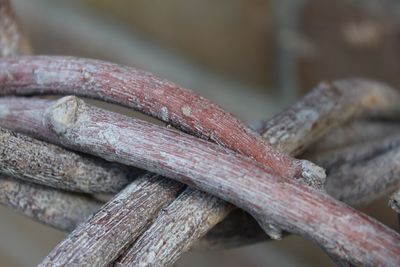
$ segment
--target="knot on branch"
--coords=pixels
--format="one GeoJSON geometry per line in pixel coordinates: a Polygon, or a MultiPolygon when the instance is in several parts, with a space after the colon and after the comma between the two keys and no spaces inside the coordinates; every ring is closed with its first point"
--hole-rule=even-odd
{"type": "Polygon", "coordinates": [[[309,186],[319,190],[323,190],[326,180],[326,174],[324,168],[321,167],[307,160],[301,160],[300,164],[301,164],[302,173],[301,176],[300,181],[301,181],[309,186]]]}
{"type": "Polygon", "coordinates": [[[67,96],[60,99],[48,108],[46,109],[44,119],[45,121],[48,120],[48,125],[58,134],[63,134],[67,132],[69,126],[70,126],[76,122],[79,115],[80,117],[83,113],[78,112],[86,105],[84,101],[75,96],[67,96]]]}

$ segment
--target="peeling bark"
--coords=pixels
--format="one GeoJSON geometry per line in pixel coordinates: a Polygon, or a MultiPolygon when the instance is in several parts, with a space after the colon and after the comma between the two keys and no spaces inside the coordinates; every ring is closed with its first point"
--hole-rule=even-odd
{"type": "MultiPolygon", "coordinates": [[[[180,133],[99,109],[87,106],[83,102],[72,97],[66,97],[46,110],[46,130],[55,134],[64,145],[77,150],[84,150],[106,159],[140,167],[162,174],[211,193],[249,211],[265,226],[276,224],[291,232],[299,234],[318,243],[333,255],[357,264],[372,265],[389,265],[399,262],[399,237],[396,232],[334,200],[320,191],[307,187],[295,180],[278,177],[273,171],[250,160],[221,147],[180,133]]],[[[49,101],[35,100],[39,105],[48,106],[49,101]]],[[[34,100],[30,99],[26,104],[34,100]]]]}
{"type": "Polygon", "coordinates": [[[87,217],[98,210],[102,204],[94,199],[86,195],[61,191],[47,187],[8,178],[5,176],[0,176],[0,203],[23,214],[24,215],[42,223],[47,224],[58,229],[69,232],[73,230],[78,224],[86,220],[87,217]]]}

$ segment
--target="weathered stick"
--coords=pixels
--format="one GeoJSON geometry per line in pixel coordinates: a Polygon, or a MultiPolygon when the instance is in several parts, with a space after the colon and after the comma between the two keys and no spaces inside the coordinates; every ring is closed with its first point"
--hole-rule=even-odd
{"type": "MultiPolygon", "coordinates": [[[[400,135],[385,138],[383,140],[360,144],[349,147],[322,153],[313,152],[308,159],[314,160],[320,165],[327,169],[327,174],[326,190],[332,196],[354,206],[367,205],[378,198],[388,194],[400,186],[400,170],[399,166],[400,154],[400,135]]],[[[197,249],[219,249],[228,247],[248,244],[265,240],[266,236],[246,213],[238,213],[234,221],[226,222],[228,219],[222,222],[206,234],[204,238],[193,247],[197,249]]]]}
{"type": "Polygon", "coordinates": [[[354,145],[368,143],[381,140],[391,136],[398,135],[400,132],[400,123],[395,121],[381,120],[361,120],[352,121],[335,129],[312,145],[306,150],[302,157],[312,154],[318,155],[325,151],[329,151],[342,148],[354,146],[354,145]]]}
{"type": "Polygon", "coordinates": [[[399,118],[400,110],[400,105],[398,105],[400,99],[400,95],[395,91],[384,84],[361,79],[355,79],[351,80],[341,80],[328,83],[325,82],[320,84],[300,101],[257,128],[263,132],[263,136],[267,139],[269,144],[274,145],[280,150],[286,150],[293,151],[293,155],[298,155],[302,151],[325,134],[345,122],[358,117],[370,117],[399,118]],[[282,129],[276,126],[281,124],[286,121],[286,127],[282,129]],[[310,129],[315,133],[309,136],[310,129]],[[298,131],[290,131],[291,128],[298,129],[298,131]],[[303,123],[304,127],[300,127],[303,123]]]}
{"type": "Polygon", "coordinates": [[[278,174],[284,177],[302,177],[308,179],[314,179],[311,167],[304,161],[296,160],[266,144],[261,137],[230,114],[224,111],[220,107],[208,100],[184,88],[146,72],[101,61],[68,57],[35,56],[37,57],[24,57],[6,58],[0,60],[0,95],[13,94],[25,95],[34,94],[71,94],[93,98],[130,107],[160,119],[182,130],[210,140],[253,158],[262,163],[272,167],[278,174]]]}
{"type": "Polygon", "coordinates": [[[192,236],[202,236],[204,229],[210,229],[215,225],[217,221],[226,216],[234,207],[229,205],[230,209],[227,208],[227,204],[222,200],[200,191],[188,188],[173,201],[169,206],[165,207],[155,221],[134,243],[129,249],[129,253],[123,255],[121,259],[117,260],[113,265],[118,266],[134,265],[137,266],[168,266],[176,261],[182,254],[190,248],[192,244],[181,242],[185,236],[188,238],[192,236]],[[192,217],[187,216],[188,210],[191,211],[192,217]],[[171,219],[178,220],[176,223],[171,223],[171,219]],[[165,231],[170,231],[171,235],[166,235],[165,231]],[[173,240],[175,235],[178,240],[173,240]],[[178,222],[183,221],[183,225],[178,222]],[[182,217],[176,216],[181,214],[182,217]],[[183,214],[180,210],[184,210],[183,214]],[[199,233],[195,232],[192,231],[199,231],[199,233]],[[166,247],[170,249],[163,249],[166,247]]]}
{"type": "MultiPolygon", "coordinates": [[[[376,264],[389,265],[399,262],[399,238],[398,234],[373,220],[357,212],[338,202],[319,191],[303,185],[297,181],[278,177],[271,170],[257,164],[246,158],[240,157],[221,147],[180,133],[88,106],[73,97],[68,97],[58,101],[46,111],[46,125],[59,137],[63,144],[77,150],[84,150],[110,160],[116,160],[129,165],[134,165],[160,173],[212,193],[250,211],[266,228],[271,222],[285,229],[311,239],[317,242],[335,256],[357,264],[372,265],[376,264]],[[219,166],[211,169],[210,166],[219,166]],[[369,255],[366,260],[367,250],[369,255]]],[[[35,100],[46,105],[49,101],[35,100]]]]}
{"type": "Polygon", "coordinates": [[[21,33],[20,28],[17,22],[16,17],[13,11],[9,0],[0,0],[0,57],[12,56],[29,54],[31,50],[29,45],[25,38],[21,33]]]}
{"type": "Polygon", "coordinates": [[[106,204],[93,216],[86,222],[82,224],[71,233],[68,238],[61,242],[52,252],[47,257],[39,266],[104,266],[105,259],[110,262],[117,258],[121,251],[121,247],[115,246],[113,240],[117,240],[123,248],[133,241],[132,237],[143,231],[147,225],[149,225],[154,217],[165,205],[173,200],[181,189],[181,184],[154,174],[150,174],[142,177],[129,185],[122,191],[106,204]],[[160,194],[164,196],[163,198],[157,198],[160,194]],[[169,191],[164,189],[169,187],[169,191]],[[171,189],[175,187],[175,192],[171,189]]]}
{"type": "Polygon", "coordinates": [[[39,185],[16,180],[0,176],[0,203],[6,206],[40,222],[44,223],[61,230],[69,232],[73,230],[78,224],[83,222],[88,216],[98,210],[102,204],[91,197],[81,194],[66,192],[39,185]]]}
{"type": "MultiPolygon", "coordinates": [[[[395,99],[390,96],[394,95],[389,91],[391,90],[387,89],[382,91],[386,91],[382,94],[376,94],[376,91],[380,91],[375,89],[377,88],[373,88],[369,90],[365,90],[366,89],[361,87],[365,86],[366,85],[361,82],[357,82],[357,83],[361,83],[361,86],[360,86],[363,90],[355,90],[359,93],[354,94],[351,104],[343,107],[348,107],[348,106],[352,108],[354,107],[353,102],[361,102],[361,104],[359,105],[355,105],[357,106],[359,110],[363,111],[363,113],[368,113],[368,112],[371,108],[371,106],[379,107],[380,106],[384,106],[384,109],[383,108],[384,113],[386,112],[390,115],[394,114],[393,113],[392,111],[388,112],[386,111],[390,110],[393,106],[394,101],[386,101],[386,99],[390,99],[388,100],[395,99]],[[373,99],[372,103],[369,98],[373,98],[373,99]],[[384,105],[385,100],[387,105],[384,105]],[[388,91],[389,93],[385,92],[388,91]],[[368,102],[369,100],[371,103],[368,102]]],[[[40,90],[50,90],[51,92],[51,89],[45,87],[52,83],[54,87],[57,87],[56,91],[58,92],[67,90],[70,88],[62,88],[65,87],[67,83],[64,81],[54,81],[54,76],[52,79],[52,75],[48,76],[47,75],[47,74],[42,75],[43,73],[41,72],[46,72],[41,67],[37,68],[34,65],[33,72],[36,73],[33,78],[36,78],[36,74],[39,73],[41,74],[37,77],[42,77],[40,78],[41,82],[46,80],[45,77],[50,78],[50,80],[47,80],[46,84],[47,85],[41,85],[43,84],[39,84],[40,90]],[[53,83],[55,82],[56,84],[53,83]],[[59,82],[58,84],[56,83],[59,82]]],[[[94,86],[93,80],[92,80],[92,84],[89,84],[90,89],[93,90],[97,91],[98,95],[94,96],[92,93],[92,97],[98,97],[103,98],[110,98],[109,93],[107,90],[110,88],[106,80],[106,84],[98,83],[98,84],[100,88],[92,88],[96,86],[94,86]],[[105,91],[100,89],[104,89],[104,87],[106,92],[107,96],[103,96],[104,92],[105,91]]],[[[70,79],[77,83],[72,85],[72,87],[76,86],[78,88],[83,85],[78,82],[85,83],[86,81],[85,79],[81,80],[76,78],[73,74],[72,71],[70,74],[70,69],[64,69],[65,72],[68,72],[69,77],[74,77],[70,79]]],[[[329,105],[323,109],[324,112],[331,109],[334,111],[336,110],[337,112],[337,108],[334,102],[335,101],[331,101],[333,102],[328,104],[334,104],[330,106],[329,105]]],[[[154,107],[159,110],[159,113],[163,113],[163,109],[161,109],[165,106],[159,106],[157,101],[154,101],[154,99],[151,99],[155,103],[154,107]]],[[[112,95],[111,97],[111,101],[118,102],[124,104],[124,99],[119,99],[112,95]]],[[[320,91],[326,91],[331,94],[330,90],[331,91],[335,92],[336,91],[335,87],[334,89],[330,88],[325,89],[320,91]]],[[[78,73],[75,73],[77,76],[85,78],[81,75],[82,69],[78,69],[78,73]],[[79,70],[81,71],[80,73],[79,70]]],[[[34,91],[34,87],[33,90],[32,87],[37,86],[36,83],[35,85],[33,81],[33,85],[29,85],[27,86],[32,88],[28,88],[30,91],[31,89],[34,91]]],[[[95,81],[100,82],[102,81],[101,77],[94,77],[97,79],[94,79],[95,81]]],[[[180,111],[185,110],[185,106],[180,103],[179,104],[182,110],[180,111]]],[[[346,112],[347,116],[355,115],[353,113],[353,112],[346,112]]],[[[120,76],[119,77],[119,78],[127,74],[126,73],[126,72],[121,73],[124,75],[120,76]]],[[[372,87],[380,87],[380,85],[375,85],[372,87]]],[[[317,130],[324,128],[322,127],[317,127],[317,130]]],[[[348,94],[345,96],[349,96],[349,95],[346,90],[344,92],[348,94]]],[[[174,94],[173,89],[170,93],[174,94]]],[[[203,123],[202,121],[198,121],[198,123],[203,123]]],[[[28,76],[23,76],[29,78],[30,73],[28,76]]],[[[139,79],[139,80],[143,82],[143,79],[139,79]]],[[[54,61],[53,63],[58,63],[54,61]]],[[[26,88],[25,88],[25,94],[26,92],[26,88]]],[[[119,90],[118,88],[114,90],[119,90]]],[[[155,99],[158,99],[157,96],[155,99]]],[[[157,87],[160,83],[155,87],[157,87]]],[[[71,86],[70,84],[67,86],[71,86]]],[[[340,97],[342,97],[341,94],[340,97]]],[[[312,103],[312,102],[313,101],[309,102],[312,103]]],[[[180,128],[185,128],[183,127],[182,127],[180,128]]],[[[17,70],[16,73],[18,72],[17,70]]]]}
{"type": "MultiPolygon", "coordinates": [[[[258,130],[263,132],[262,136],[271,144],[278,147],[283,151],[295,155],[303,151],[308,145],[317,140],[329,131],[352,118],[360,116],[367,116],[399,117],[398,108],[396,102],[391,102],[391,98],[399,98],[398,94],[384,85],[362,80],[340,81],[331,84],[323,83],[312,92],[293,106],[280,114],[267,123],[261,125],[258,130]]],[[[187,214],[182,208],[176,215],[182,223],[186,221],[188,226],[193,225],[192,220],[199,223],[192,228],[187,228],[186,232],[170,231],[170,227],[166,227],[162,232],[162,225],[167,226],[166,219],[172,224],[177,220],[171,214],[167,217],[162,214],[155,223],[161,222],[159,226],[153,225],[154,233],[147,231],[140,237],[138,241],[126,255],[127,260],[121,258],[120,263],[126,264],[139,260],[145,262],[146,258],[149,265],[161,262],[165,265],[172,265],[170,258],[160,256],[176,253],[176,248],[190,248],[189,243],[193,244],[210,229],[207,224],[195,219],[189,208],[187,214]],[[169,243],[165,242],[161,248],[154,236],[167,240],[172,240],[169,243]],[[154,250],[158,252],[159,257],[151,257],[154,250]],[[172,241],[184,243],[181,245],[172,243],[172,241]],[[189,233],[194,233],[189,238],[189,233]],[[182,217],[187,218],[182,221],[182,217]],[[139,247],[144,244],[143,248],[139,247]]],[[[378,196],[393,187],[393,179],[397,184],[396,177],[389,175],[387,181],[378,181],[373,175],[371,181],[375,180],[375,187],[369,189],[366,183],[361,182],[361,186],[355,187],[354,190],[348,186],[346,191],[349,197],[355,197],[354,201],[365,201],[370,198],[361,192],[363,188],[367,193],[374,189],[378,196]],[[358,196],[360,193],[364,199],[358,196]]],[[[228,241],[228,245],[248,243],[265,237],[265,235],[260,235],[258,227],[252,231],[247,231],[242,227],[238,227],[237,235],[233,235],[229,232],[225,235],[227,240],[221,239],[220,244],[228,241]]],[[[215,235],[211,232],[210,237],[214,245],[218,247],[215,235]]],[[[340,195],[341,188],[330,189],[333,194],[340,195]]],[[[340,182],[348,181],[351,176],[346,174],[340,182]]],[[[275,233],[275,238],[279,238],[280,231],[271,231],[270,235],[275,233]]],[[[372,133],[370,129],[365,134],[368,139],[372,133]]],[[[216,219],[213,224],[220,222],[224,217],[216,219]]],[[[248,218],[243,219],[251,223],[252,219],[248,218]]],[[[226,210],[231,209],[228,204],[226,210]]],[[[218,237],[224,236],[220,232],[218,237]]],[[[354,127],[357,131],[361,128],[354,127]]],[[[218,203],[217,198],[213,202],[218,203]]],[[[202,215],[198,215],[199,220],[202,215]]]]}
{"type": "Polygon", "coordinates": [[[328,176],[325,188],[330,195],[349,204],[357,206],[368,204],[373,200],[391,192],[400,185],[400,135],[387,138],[387,139],[349,148],[346,148],[323,155],[315,156],[315,161],[322,166],[326,167],[328,176]]]}
{"type": "Polygon", "coordinates": [[[72,191],[91,193],[115,193],[122,189],[137,175],[138,171],[119,164],[112,163],[96,158],[76,153],[57,146],[33,139],[33,138],[4,129],[0,128],[0,172],[6,175],[32,182],[56,188],[72,191]]]}

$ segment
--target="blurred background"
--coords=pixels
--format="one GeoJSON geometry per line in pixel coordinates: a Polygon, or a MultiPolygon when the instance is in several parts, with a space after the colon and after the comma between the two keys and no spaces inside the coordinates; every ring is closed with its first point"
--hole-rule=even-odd
{"type": "MultiPolygon", "coordinates": [[[[320,81],[358,76],[377,79],[400,89],[400,0],[241,0],[111,0],[13,0],[14,7],[25,33],[29,36],[36,54],[62,54],[102,59],[147,70],[191,89],[210,99],[248,123],[269,118],[300,97],[320,81]]],[[[210,252],[188,252],[175,266],[335,266],[314,244],[291,235],[280,242],[267,242],[236,249],[210,252]]],[[[34,222],[0,206],[0,267],[17,267],[34,266],[64,237],[64,233],[34,222]]],[[[395,214],[388,208],[386,199],[382,199],[361,210],[399,231],[395,214]]]]}

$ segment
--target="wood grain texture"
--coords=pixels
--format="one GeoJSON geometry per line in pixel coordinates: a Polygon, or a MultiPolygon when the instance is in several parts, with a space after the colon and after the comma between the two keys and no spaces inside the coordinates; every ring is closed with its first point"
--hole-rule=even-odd
{"type": "Polygon", "coordinates": [[[111,163],[94,157],[73,152],[60,147],[19,134],[6,129],[0,128],[0,173],[27,181],[65,190],[90,193],[114,193],[119,191],[125,187],[132,179],[138,175],[138,170],[119,164],[111,163]]]}
{"type": "Polygon", "coordinates": [[[68,192],[63,191],[44,186],[16,180],[2,175],[0,178],[0,203],[18,212],[37,221],[67,232],[71,231],[79,224],[85,221],[87,217],[94,213],[101,207],[102,203],[94,199],[87,195],[68,192]]]}
{"type": "Polygon", "coordinates": [[[10,56],[30,54],[31,48],[23,34],[22,34],[19,26],[14,12],[12,9],[11,4],[9,0],[0,0],[0,57],[5,57],[10,56]]]}
{"type": "Polygon", "coordinates": [[[159,176],[155,174],[149,174],[142,177],[129,185],[106,204],[93,216],[86,222],[78,226],[65,240],[58,244],[39,266],[105,266],[107,262],[111,262],[118,257],[121,247],[115,245],[115,239],[123,247],[132,242],[132,237],[136,236],[135,233],[143,231],[148,224],[150,224],[155,214],[159,212],[165,205],[174,199],[182,187],[180,183],[159,176]],[[157,198],[158,195],[165,195],[161,198],[157,198]],[[163,190],[168,187],[170,190],[163,190]],[[175,192],[171,189],[175,187],[175,192]]]}
{"type": "MultiPolygon", "coordinates": [[[[377,135],[376,129],[370,132],[371,136],[364,132],[364,139],[360,144],[358,139],[355,145],[348,146],[349,142],[353,142],[353,138],[350,133],[353,129],[359,130],[365,122],[346,127],[350,132],[348,133],[340,129],[342,137],[349,136],[349,140],[341,139],[348,147],[343,147],[335,141],[334,143],[340,147],[336,149],[326,150],[325,147],[332,147],[327,143],[323,145],[316,145],[323,151],[314,150],[304,156],[327,169],[327,181],[325,187],[327,191],[330,195],[347,203],[353,206],[359,206],[366,205],[383,196],[392,192],[400,186],[399,161],[399,130],[397,133],[388,131],[383,134],[377,135]]],[[[248,214],[241,212],[237,212],[233,221],[227,219],[220,223],[206,234],[204,238],[194,245],[194,249],[220,249],[228,247],[243,245],[266,240],[266,236],[254,221],[248,214]]],[[[396,125],[382,125],[382,123],[372,122],[372,125],[381,126],[386,130],[396,128],[396,125]]],[[[325,138],[324,142],[330,141],[330,138],[325,138]]],[[[366,130],[371,126],[368,122],[366,130]]]]}
{"type": "Polygon", "coordinates": [[[260,131],[264,132],[263,135],[267,139],[269,144],[274,145],[280,150],[288,149],[295,154],[302,152],[310,144],[314,142],[327,133],[338,126],[352,119],[359,117],[399,118],[400,114],[400,95],[396,91],[384,84],[363,79],[353,79],[321,83],[302,99],[264,124],[258,127],[260,131]],[[285,128],[281,129],[275,125],[281,125],[277,122],[281,123],[286,122],[285,128]],[[310,127],[315,134],[309,135],[310,127]],[[298,129],[298,131],[290,131],[291,128],[298,129]],[[274,137],[269,139],[268,135],[274,137]],[[292,132],[292,136],[287,134],[292,132]]]}
{"type": "MultiPolygon", "coordinates": [[[[57,135],[63,144],[77,150],[84,150],[107,159],[144,168],[162,174],[211,193],[251,212],[266,229],[271,222],[289,231],[301,235],[318,243],[333,255],[357,264],[372,265],[379,264],[388,266],[399,262],[399,238],[398,234],[379,223],[335,200],[320,191],[308,187],[296,180],[281,178],[269,169],[219,146],[177,132],[88,106],[76,98],[68,97],[57,102],[46,110],[46,129],[57,135]],[[209,166],[219,166],[214,169],[209,166]],[[368,253],[368,259],[364,258],[368,253]]],[[[37,100],[37,107],[43,104],[43,108],[49,105],[49,101],[37,100]]],[[[12,118],[1,111],[6,118],[12,118]]]]}
{"type": "Polygon", "coordinates": [[[32,57],[17,57],[0,59],[0,94],[4,95],[9,94],[27,95],[36,94],[70,94],[98,99],[132,108],[162,120],[184,131],[225,146],[242,154],[252,157],[258,161],[271,167],[279,174],[284,177],[301,177],[305,175],[312,175],[308,169],[303,170],[306,164],[287,155],[266,144],[261,137],[232,115],[224,111],[214,103],[184,88],[146,72],[102,61],[69,57],[43,56],[34,56],[32,57]]]}
{"type": "MultiPolygon", "coordinates": [[[[364,80],[350,80],[331,83],[323,83],[318,86],[308,95],[266,123],[259,124],[257,129],[268,143],[289,154],[296,155],[305,150],[311,143],[315,142],[336,127],[358,117],[377,117],[391,118],[399,116],[399,108],[394,99],[399,99],[399,95],[392,89],[384,85],[364,80]]],[[[201,217],[199,213],[196,221],[189,208],[184,220],[180,220],[182,225],[186,221],[189,228],[195,220],[198,224],[193,229],[190,239],[185,235],[179,240],[179,231],[172,232],[165,222],[168,218],[171,225],[177,220],[170,213],[167,218],[157,220],[155,224],[160,222],[160,226],[152,226],[156,234],[148,231],[140,237],[143,250],[134,243],[132,250],[127,252],[126,257],[131,260],[122,259],[119,264],[129,265],[129,262],[134,263],[136,258],[144,262],[147,254],[149,266],[158,261],[167,266],[173,265],[173,261],[169,261],[168,257],[164,259],[163,255],[177,253],[173,250],[177,247],[189,248],[188,243],[196,244],[200,237],[209,231],[208,224],[197,222],[201,217]],[[180,246],[165,242],[163,247],[154,237],[164,240],[171,240],[183,243],[180,246]],[[153,257],[152,251],[158,251],[158,257],[153,257]],[[161,225],[165,226],[164,232],[161,225]]],[[[363,179],[358,179],[356,184],[351,182],[353,174],[361,177],[362,170],[353,170],[347,175],[342,174],[343,179],[330,179],[338,186],[334,188],[330,187],[330,193],[352,202],[361,201],[370,201],[392,189],[398,182],[396,175],[386,175],[387,179],[376,179],[372,171],[368,177],[370,181],[364,183],[363,179]],[[340,189],[340,183],[347,184],[346,188],[340,189]],[[376,193],[371,196],[366,195],[372,192],[376,193]]],[[[247,244],[253,241],[265,239],[265,235],[261,234],[258,227],[250,229],[239,222],[227,223],[238,228],[234,235],[232,229],[226,226],[227,233],[223,235],[223,228],[216,229],[214,233],[205,236],[205,240],[201,241],[199,246],[221,248],[222,244],[230,246],[241,244],[247,244]],[[210,244],[206,241],[210,237],[210,244]]],[[[347,132],[347,136],[342,136],[342,141],[349,140],[349,131],[353,136],[360,127],[354,126],[347,132]]],[[[371,138],[375,132],[371,132],[371,127],[363,127],[365,138],[371,138]]],[[[280,238],[280,230],[275,227],[268,232],[274,238],[280,238]]],[[[242,220],[254,226],[252,218],[246,216],[242,220]]],[[[385,125],[385,130],[395,131],[397,127],[385,125]]],[[[176,217],[182,218],[185,210],[178,210],[176,217]]],[[[214,224],[219,223],[225,216],[215,220],[214,224]]],[[[384,173],[384,169],[378,169],[374,171],[384,173]]],[[[213,203],[222,203],[217,199],[213,199],[213,203]]],[[[335,132],[335,142],[340,142],[335,132]]],[[[334,142],[326,139],[325,144],[334,142]]],[[[225,203],[227,210],[231,207],[225,203]]],[[[387,165],[394,164],[390,160],[387,165]]],[[[396,166],[391,165],[390,171],[396,166]]]]}
{"type": "Polygon", "coordinates": [[[326,168],[328,176],[325,188],[330,195],[340,200],[355,206],[365,205],[369,203],[373,200],[392,192],[400,185],[400,167],[398,163],[400,159],[400,135],[396,135],[377,141],[355,146],[332,151],[333,152],[318,155],[313,157],[317,163],[326,168]]]}

